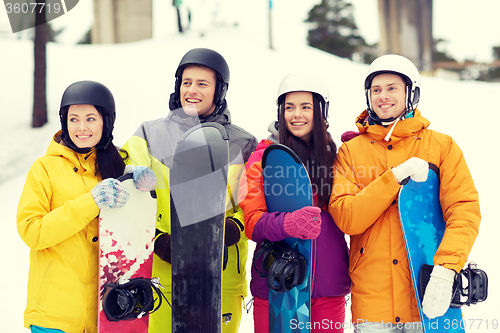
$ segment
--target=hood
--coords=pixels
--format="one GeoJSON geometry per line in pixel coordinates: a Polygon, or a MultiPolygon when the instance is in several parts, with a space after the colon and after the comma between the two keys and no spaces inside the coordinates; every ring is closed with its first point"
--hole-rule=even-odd
{"type": "Polygon", "coordinates": [[[276,128],[277,124],[277,121],[272,121],[269,125],[268,129],[271,134],[267,139],[264,139],[259,142],[254,152],[250,156],[246,164],[245,169],[247,170],[256,162],[262,161],[263,154],[266,148],[271,145],[279,142],[279,134],[276,128]]]}
{"type": "Polygon", "coordinates": [[[279,143],[279,133],[277,128],[278,126],[278,121],[273,121],[269,124],[268,129],[268,130],[271,134],[268,136],[267,140],[271,141],[273,143],[279,143]]]}
{"type": "Polygon", "coordinates": [[[406,137],[414,135],[421,130],[426,128],[430,125],[430,121],[423,117],[418,109],[414,109],[414,117],[402,120],[390,125],[385,126],[374,124],[370,124],[367,111],[365,109],[356,119],[356,124],[361,134],[367,133],[377,141],[384,141],[391,130],[392,132],[387,140],[388,142],[395,143],[406,137]]]}
{"type": "Polygon", "coordinates": [[[46,156],[58,156],[63,157],[69,160],[73,165],[78,166],[82,166],[86,169],[95,169],[96,157],[95,150],[93,147],[90,152],[86,153],[78,153],[70,148],[65,146],[62,142],[62,130],[59,130],[53,137],[49,146],[46,153],[46,156]]]}

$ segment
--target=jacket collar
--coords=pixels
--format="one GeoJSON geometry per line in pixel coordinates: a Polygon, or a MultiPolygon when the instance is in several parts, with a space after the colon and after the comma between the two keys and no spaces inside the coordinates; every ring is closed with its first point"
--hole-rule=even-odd
{"type": "Polygon", "coordinates": [[[82,167],[86,170],[95,170],[96,156],[94,149],[93,149],[88,153],[84,154],[80,154],[62,144],[62,129],[54,135],[48,148],[45,156],[58,156],[66,158],[71,164],[77,167],[82,167]]]}
{"type": "MultiPolygon", "coordinates": [[[[417,132],[428,127],[430,125],[430,121],[423,117],[418,109],[415,109],[413,118],[407,118],[396,123],[390,137],[387,141],[393,143],[397,142],[404,138],[411,136],[415,136],[417,132]]],[[[365,109],[356,119],[356,125],[361,133],[367,133],[377,141],[383,141],[391,130],[393,125],[384,126],[375,124],[370,124],[367,111],[365,109]]]]}
{"type": "Polygon", "coordinates": [[[189,116],[185,114],[182,108],[176,108],[171,110],[166,118],[190,128],[201,123],[209,122],[213,122],[218,123],[224,126],[231,123],[231,115],[226,103],[224,102],[223,108],[222,112],[216,115],[212,114],[205,118],[195,117],[189,116]]]}

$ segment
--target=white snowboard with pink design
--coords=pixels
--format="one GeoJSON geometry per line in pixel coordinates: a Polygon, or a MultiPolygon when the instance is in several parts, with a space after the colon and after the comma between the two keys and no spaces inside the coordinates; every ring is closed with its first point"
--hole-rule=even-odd
{"type": "MultiPolygon", "coordinates": [[[[156,201],[152,192],[142,192],[136,189],[130,173],[119,178],[130,193],[130,198],[124,207],[116,209],[101,209],[99,224],[99,291],[101,295],[105,283],[116,283],[120,279],[130,279],[138,277],[151,278],[154,242],[156,226],[156,201]]],[[[107,319],[102,307],[101,299],[99,299],[98,328],[98,333],[144,333],[148,332],[148,326],[149,316],[129,321],[112,322],[107,319]]]]}

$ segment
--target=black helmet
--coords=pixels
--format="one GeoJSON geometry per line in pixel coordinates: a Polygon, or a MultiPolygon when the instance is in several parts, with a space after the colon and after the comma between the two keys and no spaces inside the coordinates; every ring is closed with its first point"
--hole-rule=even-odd
{"type": "Polygon", "coordinates": [[[223,57],[217,52],[213,50],[204,48],[197,48],[189,51],[184,55],[179,64],[175,74],[176,79],[173,97],[174,107],[181,108],[180,97],[180,87],[182,79],[182,74],[185,67],[189,65],[195,65],[207,67],[211,69],[216,73],[217,83],[214,98],[214,103],[216,106],[214,113],[215,114],[219,113],[224,102],[228,88],[230,76],[229,68],[227,63],[223,57]]]}
{"type": "Polygon", "coordinates": [[[105,149],[113,139],[112,133],[116,116],[115,109],[115,104],[113,96],[110,90],[102,84],[94,81],[80,81],[74,83],[67,87],[62,97],[59,113],[62,130],[62,138],[69,147],[79,153],[88,153],[92,148],[78,148],[72,141],[69,135],[67,127],[67,113],[69,106],[86,104],[95,106],[103,118],[103,129],[102,138],[95,148],[101,148],[105,149]]]}

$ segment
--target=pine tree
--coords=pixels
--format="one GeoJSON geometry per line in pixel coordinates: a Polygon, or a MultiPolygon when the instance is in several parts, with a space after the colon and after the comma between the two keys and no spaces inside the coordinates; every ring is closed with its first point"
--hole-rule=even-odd
{"type": "Polygon", "coordinates": [[[494,60],[496,60],[500,61],[500,45],[498,46],[496,46],[492,47],[492,51],[494,60]]]}
{"type": "Polygon", "coordinates": [[[433,60],[435,63],[440,62],[449,62],[447,61],[453,62],[457,62],[446,50],[440,51],[438,49],[440,44],[446,44],[448,41],[444,39],[440,38],[436,39],[433,39],[434,46],[433,49],[433,60]]]}
{"type": "Polygon", "coordinates": [[[488,68],[485,79],[488,81],[500,82],[500,65],[498,64],[500,61],[500,46],[495,46],[493,47],[492,48],[492,52],[493,58],[495,62],[488,68]]]}
{"type": "Polygon", "coordinates": [[[363,37],[361,37],[353,16],[353,8],[352,4],[341,0],[322,0],[320,4],[314,6],[309,13],[306,22],[312,23],[315,27],[308,32],[308,41],[309,45],[341,57],[352,59],[354,53],[361,47],[367,45],[363,37]]]}

